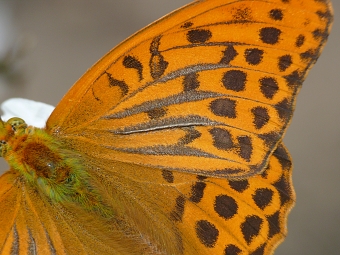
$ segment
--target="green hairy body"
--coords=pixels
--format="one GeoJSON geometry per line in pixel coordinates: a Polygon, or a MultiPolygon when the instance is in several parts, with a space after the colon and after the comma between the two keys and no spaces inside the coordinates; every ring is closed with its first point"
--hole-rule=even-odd
{"type": "Polygon", "coordinates": [[[2,155],[14,170],[18,171],[26,180],[30,184],[35,187],[41,192],[53,203],[71,204],[75,203],[89,211],[98,211],[104,216],[111,216],[110,210],[105,206],[100,197],[95,191],[93,187],[90,183],[88,173],[85,168],[84,164],[80,155],[66,148],[61,142],[57,142],[55,138],[48,134],[42,129],[21,124],[17,126],[13,125],[12,120],[4,124],[9,125],[6,129],[8,132],[8,139],[6,144],[2,144],[2,155]]]}

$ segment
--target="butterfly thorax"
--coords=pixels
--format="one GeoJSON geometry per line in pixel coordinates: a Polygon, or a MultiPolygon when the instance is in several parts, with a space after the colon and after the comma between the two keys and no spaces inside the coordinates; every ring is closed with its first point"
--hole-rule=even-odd
{"type": "Polygon", "coordinates": [[[71,204],[75,202],[87,210],[93,211],[97,211],[107,216],[111,214],[106,207],[101,201],[100,197],[94,190],[93,186],[89,181],[89,177],[83,165],[81,157],[73,151],[69,150],[60,142],[52,136],[47,133],[46,130],[27,125],[22,119],[16,118],[12,118],[6,122],[2,122],[0,126],[1,156],[7,161],[11,168],[24,177],[26,183],[34,187],[40,192],[45,194],[49,200],[56,203],[71,204]]]}

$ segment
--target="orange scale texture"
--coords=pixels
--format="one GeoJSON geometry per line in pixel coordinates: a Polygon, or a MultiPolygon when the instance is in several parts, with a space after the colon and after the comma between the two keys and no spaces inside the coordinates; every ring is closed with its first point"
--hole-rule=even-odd
{"type": "Polygon", "coordinates": [[[311,0],[239,0],[198,0],[173,12],[138,32],[114,48],[85,73],[64,97],[48,119],[44,129],[27,126],[22,119],[11,119],[6,122],[0,121],[0,153],[9,163],[11,169],[0,177],[0,254],[75,254],[126,254],[221,255],[272,254],[287,234],[287,216],[295,201],[290,155],[281,142],[293,115],[296,97],[308,72],[320,54],[329,34],[332,22],[332,9],[329,1],[311,0]]]}

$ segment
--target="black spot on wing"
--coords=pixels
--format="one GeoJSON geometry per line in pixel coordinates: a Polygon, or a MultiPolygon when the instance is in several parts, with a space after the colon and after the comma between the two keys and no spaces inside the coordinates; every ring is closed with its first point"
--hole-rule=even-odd
{"type": "Polygon", "coordinates": [[[239,143],[239,149],[238,153],[240,157],[247,161],[250,161],[251,155],[252,157],[253,147],[252,142],[250,137],[248,136],[238,136],[237,139],[239,143]]]}
{"type": "Polygon", "coordinates": [[[307,62],[313,62],[317,60],[319,52],[317,50],[313,49],[310,49],[300,54],[301,59],[307,62]]]}
{"type": "Polygon", "coordinates": [[[250,244],[253,239],[254,238],[259,235],[263,222],[263,220],[257,216],[255,215],[249,215],[251,216],[247,216],[245,220],[241,225],[241,230],[244,238],[247,243],[250,244]]]}
{"type": "Polygon", "coordinates": [[[259,34],[261,41],[267,44],[273,45],[279,42],[280,36],[282,31],[274,27],[265,27],[260,30],[260,34],[259,34]]]}
{"type": "Polygon", "coordinates": [[[210,30],[202,29],[194,29],[196,30],[191,30],[187,32],[187,40],[191,43],[204,43],[208,41],[212,36],[212,34],[210,30]]]}
{"type": "Polygon", "coordinates": [[[226,72],[225,72],[222,79],[222,82],[225,88],[229,90],[236,91],[236,92],[243,91],[245,88],[247,79],[247,75],[244,71],[238,70],[230,70],[226,72]]]}
{"type": "Polygon", "coordinates": [[[127,68],[129,68],[136,69],[138,73],[139,79],[140,82],[143,78],[142,71],[143,73],[143,66],[141,62],[135,57],[131,56],[125,56],[123,60],[123,65],[127,68]]]}
{"type": "Polygon", "coordinates": [[[288,55],[284,55],[280,57],[279,56],[278,65],[279,69],[282,73],[283,72],[291,66],[293,62],[292,61],[292,56],[287,54],[288,55]]]}
{"type": "Polygon", "coordinates": [[[215,225],[210,222],[206,220],[200,220],[196,222],[195,230],[198,238],[203,245],[210,248],[214,247],[218,238],[219,234],[219,232],[215,225]]]}
{"type": "Polygon", "coordinates": [[[157,119],[161,118],[165,116],[167,111],[163,108],[154,108],[146,112],[147,113],[149,118],[152,119],[157,119]]]}
{"type": "Polygon", "coordinates": [[[220,64],[222,64],[229,65],[231,61],[235,59],[235,58],[238,54],[237,52],[232,45],[228,45],[230,46],[227,46],[226,50],[223,51],[223,56],[221,60],[220,59],[220,64]]]}
{"type": "Polygon", "coordinates": [[[250,48],[245,50],[245,54],[244,55],[247,63],[251,65],[256,65],[260,64],[263,58],[264,51],[257,48],[250,48]]]}
{"type": "Polygon", "coordinates": [[[163,179],[169,183],[173,183],[174,181],[174,177],[172,171],[166,170],[162,170],[162,175],[163,179]]]}
{"type": "Polygon", "coordinates": [[[192,26],[194,24],[191,22],[186,22],[180,27],[183,28],[188,28],[192,26]]]}
{"type": "Polygon", "coordinates": [[[184,91],[187,92],[199,88],[200,84],[199,80],[198,79],[198,74],[196,73],[190,73],[185,76],[183,81],[184,91]]]}
{"type": "Polygon", "coordinates": [[[220,99],[213,100],[210,104],[210,108],[211,112],[217,116],[232,118],[236,118],[236,101],[228,98],[218,98],[220,99]]]}
{"type": "Polygon", "coordinates": [[[262,244],[262,245],[249,254],[250,255],[265,255],[264,251],[266,246],[266,244],[262,244]]]}
{"type": "Polygon", "coordinates": [[[305,40],[305,36],[301,34],[296,38],[295,46],[299,48],[300,47],[304,44],[305,40]]]}
{"type": "Polygon", "coordinates": [[[235,181],[230,180],[229,182],[229,186],[236,191],[241,193],[246,190],[249,186],[249,182],[246,180],[233,180],[235,181]]]}
{"type": "Polygon", "coordinates": [[[280,118],[286,122],[288,122],[288,121],[292,114],[292,111],[290,102],[285,98],[280,102],[275,105],[275,109],[276,109],[278,113],[280,118]]]}
{"type": "Polygon", "coordinates": [[[217,149],[222,150],[228,150],[233,148],[234,146],[230,132],[224,129],[215,127],[217,128],[213,128],[209,131],[212,136],[213,140],[213,144],[217,149]]]}
{"type": "Polygon", "coordinates": [[[270,18],[274,19],[272,20],[281,21],[283,18],[283,11],[280,9],[272,9],[269,13],[270,18]]]}
{"type": "Polygon", "coordinates": [[[182,221],[183,216],[184,212],[185,204],[186,201],[185,198],[181,195],[177,197],[176,200],[175,208],[173,210],[170,214],[170,218],[174,221],[182,221]]]}
{"type": "Polygon", "coordinates": [[[328,35],[328,31],[326,30],[319,29],[315,29],[312,33],[312,34],[314,38],[314,39],[318,40],[319,39],[323,39],[323,40],[327,39],[328,35]]]}
{"type": "Polygon", "coordinates": [[[157,79],[161,77],[164,73],[166,69],[168,66],[168,62],[164,60],[164,58],[159,50],[161,36],[157,36],[159,37],[154,38],[152,42],[151,41],[150,50],[151,56],[149,64],[150,68],[151,75],[153,79],[157,79]]]}
{"type": "Polygon", "coordinates": [[[260,129],[266,125],[269,121],[270,120],[270,116],[268,112],[267,108],[258,106],[251,109],[251,112],[253,116],[253,123],[256,129],[260,129]]]}
{"type": "Polygon", "coordinates": [[[215,197],[214,205],[214,209],[217,214],[221,217],[227,220],[232,218],[236,213],[237,215],[238,208],[237,201],[236,203],[235,199],[227,195],[223,194],[222,194],[215,197]]]}
{"type": "Polygon", "coordinates": [[[294,71],[288,75],[284,76],[285,79],[288,86],[293,87],[301,85],[303,80],[304,74],[301,73],[297,70],[294,71]]]}
{"type": "Polygon", "coordinates": [[[107,75],[109,83],[109,87],[119,87],[121,89],[122,93],[123,96],[127,95],[129,90],[129,88],[127,84],[123,81],[122,80],[118,80],[112,77],[113,76],[109,73],[105,72],[106,76],[107,75]]]}
{"type": "Polygon", "coordinates": [[[192,127],[188,128],[184,129],[182,129],[186,131],[186,133],[184,137],[179,140],[178,145],[183,145],[188,144],[192,142],[196,139],[200,137],[201,137],[202,134],[198,131],[196,130],[192,127]]]}
{"type": "Polygon", "coordinates": [[[277,142],[280,138],[281,136],[279,133],[275,132],[268,132],[270,133],[259,134],[258,137],[262,139],[263,139],[263,140],[268,147],[273,147],[277,142]]]}
{"type": "Polygon", "coordinates": [[[205,188],[206,188],[206,183],[201,181],[197,181],[196,183],[191,186],[191,192],[189,200],[195,203],[199,203],[203,197],[205,188]]]}
{"type": "Polygon", "coordinates": [[[275,96],[279,89],[279,87],[278,83],[275,78],[271,77],[264,77],[259,80],[260,85],[260,89],[262,93],[266,98],[271,99],[275,96]]]}
{"type": "Polygon", "coordinates": [[[230,245],[227,245],[225,249],[224,248],[224,252],[223,255],[237,255],[241,254],[242,250],[237,246],[233,244],[228,244],[230,245]]]}
{"type": "Polygon", "coordinates": [[[280,215],[279,211],[278,211],[273,214],[269,216],[266,216],[267,219],[269,223],[269,232],[268,237],[270,238],[279,233],[280,233],[280,215]]]}
{"type": "Polygon", "coordinates": [[[262,210],[264,210],[272,201],[273,195],[273,191],[267,188],[259,188],[261,189],[257,189],[253,195],[253,199],[256,205],[262,210]]]}
{"type": "Polygon", "coordinates": [[[289,182],[283,177],[285,176],[281,176],[281,178],[275,183],[273,185],[279,192],[280,199],[281,203],[281,207],[282,206],[287,203],[287,202],[291,200],[292,192],[289,182]]]}

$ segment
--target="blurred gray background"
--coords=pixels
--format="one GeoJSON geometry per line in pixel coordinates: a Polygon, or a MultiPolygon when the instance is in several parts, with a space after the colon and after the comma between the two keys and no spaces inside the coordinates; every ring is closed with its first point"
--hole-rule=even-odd
{"type": "MultiPolygon", "coordinates": [[[[38,1],[0,0],[0,60],[5,58],[11,74],[22,73],[21,77],[14,79],[15,75],[0,76],[0,102],[11,97],[21,97],[44,102],[55,105],[79,77],[101,57],[115,45],[139,29],[165,14],[191,1],[188,0],[132,0],[116,1],[102,0],[98,1],[86,0],[77,1],[61,0],[38,1]]],[[[340,1],[333,0],[335,18],[332,33],[320,59],[311,71],[298,98],[296,110],[293,120],[284,140],[293,158],[294,166],[293,180],[297,195],[297,202],[289,216],[287,238],[278,248],[275,254],[284,255],[297,254],[320,255],[340,254],[340,92],[340,50],[339,46],[340,36],[340,1]]],[[[1,161],[1,168],[5,170],[7,166],[1,161]]]]}

